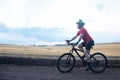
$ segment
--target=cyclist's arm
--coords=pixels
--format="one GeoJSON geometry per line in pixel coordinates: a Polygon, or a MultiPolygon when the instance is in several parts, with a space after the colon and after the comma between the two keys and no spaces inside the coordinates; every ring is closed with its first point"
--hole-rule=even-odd
{"type": "Polygon", "coordinates": [[[79,38],[77,42],[78,44],[80,42],[84,35],[85,34],[80,34],[79,38]]]}
{"type": "Polygon", "coordinates": [[[71,41],[75,40],[78,36],[79,35],[75,35],[70,41],[71,41]]]}

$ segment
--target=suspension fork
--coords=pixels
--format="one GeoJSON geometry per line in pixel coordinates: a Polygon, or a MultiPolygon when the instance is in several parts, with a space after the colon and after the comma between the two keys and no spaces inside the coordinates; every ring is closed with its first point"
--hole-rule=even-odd
{"type": "MultiPolygon", "coordinates": [[[[69,63],[71,59],[71,56],[68,55],[67,58],[67,63],[69,63]]],[[[72,55],[73,51],[73,50],[74,49],[70,50],[69,54],[72,55]]]]}

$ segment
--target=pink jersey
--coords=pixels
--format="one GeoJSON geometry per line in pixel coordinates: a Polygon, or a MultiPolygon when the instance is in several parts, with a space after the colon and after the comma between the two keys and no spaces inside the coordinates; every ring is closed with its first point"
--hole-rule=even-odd
{"type": "Polygon", "coordinates": [[[77,36],[79,36],[81,34],[85,35],[82,37],[84,38],[82,38],[85,43],[87,43],[93,40],[89,34],[88,34],[87,30],[83,27],[79,30],[81,31],[78,31],[77,36]]]}

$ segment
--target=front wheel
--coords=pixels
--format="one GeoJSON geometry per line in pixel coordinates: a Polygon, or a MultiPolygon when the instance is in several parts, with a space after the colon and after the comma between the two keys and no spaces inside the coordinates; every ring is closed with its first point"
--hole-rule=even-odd
{"type": "Polygon", "coordinates": [[[72,54],[68,53],[64,53],[66,54],[61,55],[58,60],[57,65],[58,70],[63,73],[66,73],[71,71],[75,65],[75,58],[72,54]]]}
{"type": "Polygon", "coordinates": [[[108,63],[106,56],[101,53],[93,53],[95,54],[91,55],[91,59],[89,67],[90,67],[91,71],[96,72],[94,73],[99,73],[103,72],[106,68],[108,63]]]}

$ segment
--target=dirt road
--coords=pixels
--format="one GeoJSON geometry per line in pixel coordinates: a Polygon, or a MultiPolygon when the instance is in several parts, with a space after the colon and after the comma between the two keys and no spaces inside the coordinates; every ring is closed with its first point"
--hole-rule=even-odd
{"type": "Polygon", "coordinates": [[[68,73],[60,73],[55,66],[50,67],[42,66],[31,66],[23,65],[19,66],[13,65],[0,65],[0,80],[120,80],[120,69],[118,68],[109,68],[105,71],[102,73],[97,73],[97,74],[90,71],[85,71],[85,68],[75,67],[76,68],[72,69],[74,70],[68,73]]]}

